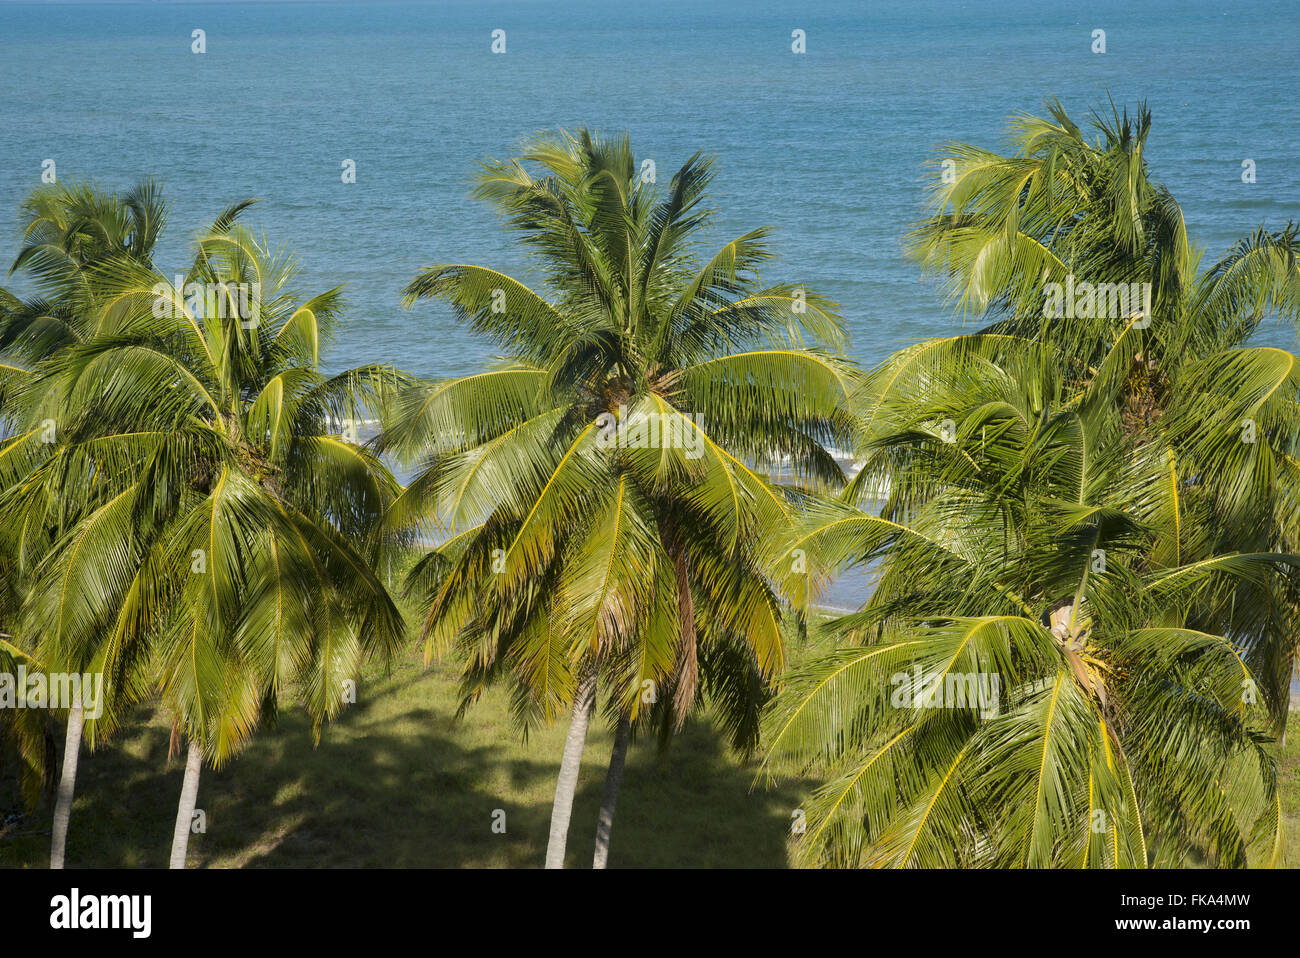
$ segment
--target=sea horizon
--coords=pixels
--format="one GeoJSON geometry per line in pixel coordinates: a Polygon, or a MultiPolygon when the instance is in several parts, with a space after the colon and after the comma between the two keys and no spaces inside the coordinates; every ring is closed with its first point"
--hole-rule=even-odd
{"type": "MultiPolygon", "coordinates": [[[[125,189],[146,175],[162,178],[174,208],[156,260],[165,276],[185,265],[187,244],[225,205],[249,196],[260,199],[244,220],[299,257],[303,287],[320,291],[343,283],[349,306],[341,334],[324,353],[327,369],[389,361],[423,377],[452,377],[481,369],[494,353],[438,304],[402,309],[400,291],[420,266],[467,261],[529,276],[529,263],[489,209],[467,198],[475,162],[508,155],[536,129],[583,126],[631,133],[634,147],[667,175],[698,148],[720,155],[712,239],[718,245],[759,224],[774,226],[772,275],[796,275],[840,304],[856,360],[868,367],[909,342],[975,328],[902,253],[903,234],[925,210],[924,167],[950,139],[1001,149],[1008,115],[1039,111],[1050,94],[1079,116],[1110,101],[1132,111],[1144,99],[1154,113],[1148,160],[1178,200],[1208,262],[1260,225],[1276,228],[1300,210],[1300,108],[1286,93],[1299,85],[1300,58],[1284,56],[1300,33],[1300,4],[1263,3],[1250,18],[1214,2],[1093,5],[1086,17],[1013,0],[992,11],[925,0],[901,13],[876,5],[817,2],[787,12],[773,2],[626,6],[616,23],[589,24],[593,4],[389,0],[360,7],[322,0],[180,3],[157,0],[0,2],[0,86],[28,94],[0,102],[0,235],[17,238],[20,205],[52,159],[59,179],[92,179],[105,188],[125,189]],[[738,80],[744,109],[717,102],[717,91],[738,80]],[[790,56],[793,29],[806,31],[809,54],[790,56]],[[68,67],[25,84],[48,57],[68,67]],[[1090,53],[1092,29],[1106,30],[1106,53],[1090,53]],[[397,130],[373,123],[396,101],[397,130]],[[1263,15],[1279,25],[1271,40],[1252,26],[1263,15]],[[506,30],[506,54],[491,53],[492,30],[506,30]],[[1233,64],[1231,90],[1224,90],[1216,62],[1233,64]],[[204,30],[206,53],[191,52],[191,32],[204,30]],[[1241,182],[1244,159],[1256,164],[1255,183],[1241,182]],[[339,169],[354,160],[357,181],[345,184],[339,169]]],[[[847,609],[863,583],[858,572],[835,584],[826,604],[847,609]]],[[[1296,336],[1289,327],[1268,326],[1257,340],[1290,347],[1296,336]]]]}
{"type": "MultiPolygon", "coordinates": [[[[605,4],[427,2],[394,0],[357,6],[322,2],[182,3],[104,0],[49,3],[0,2],[0,87],[23,92],[0,105],[0,234],[16,240],[20,205],[52,159],[60,179],[92,179],[105,188],[125,189],[147,175],[163,179],[174,208],[156,262],[165,275],[184,265],[186,244],[227,204],[250,196],[261,199],[244,220],[299,256],[305,289],[344,285],[349,307],[342,333],[324,357],[328,368],[391,360],[423,377],[457,376],[482,367],[494,352],[436,304],[402,309],[400,291],[422,265],[464,261],[527,274],[527,261],[489,209],[467,198],[475,162],[509,155],[533,131],[561,127],[630,132],[635,149],[666,175],[699,148],[720,155],[711,240],[717,245],[760,224],[774,227],[772,275],[793,275],[840,303],[857,360],[870,366],[904,344],[977,326],[979,317],[962,317],[902,253],[903,234],[925,210],[924,167],[950,139],[1001,149],[1009,115],[1041,111],[1049,94],[1080,117],[1110,101],[1133,112],[1144,99],[1154,114],[1148,161],[1182,205],[1189,230],[1210,263],[1242,235],[1300,217],[1300,107],[1289,93],[1300,86],[1300,5],[1265,1],[1244,12],[1216,2],[1097,3],[1085,14],[1014,0],[992,9],[922,0],[901,11],[881,5],[815,2],[791,11],[774,2],[623,6],[615,19],[593,17],[605,4]],[[809,53],[791,57],[790,36],[804,29],[809,53]],[[1092,30],[1106,30],[1106,53],[1090,52],[1092,30]],[[490,52],[494,29],[506,30],[506,54],[490,52]],[[191,53],[191,31],[205,30],[206,53],[191,53]],[[340,171],[346,160],[355,162],[356,182],[345,183],[340,171]],[[1241,181],[1246,159],[1255,162],[1255,183],[1241,181]]],[[[1296,339],[1290,327],[1268,326],[1259,341],[1290,347],[1296,339]]]]}

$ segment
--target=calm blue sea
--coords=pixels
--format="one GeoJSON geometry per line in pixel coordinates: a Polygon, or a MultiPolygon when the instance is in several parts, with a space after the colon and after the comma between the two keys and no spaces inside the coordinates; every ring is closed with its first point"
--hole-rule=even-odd
{"type": "Polygon", "coordinates": [[[485,155],[506,156],[530,130],[580,125],[631,132],[636,150],[666,174],[698,148],[719,154],[717,242],[759,224],[773,224],[781,257],[771,274],[815,285],[842,303],[859,357],[870,363],[905,342],[949,331],[958,321],[900,253],[899,238],[923,207],[919,164],[949,138],[996,146],[1007,116],[1055,94],[1079,117],[1109,93],[1121,105],[1148,99],[1156,114],[1149,159],[1181,201],[1191,231],[1211,256],[1261,223],[1277,226],[1300,211],[1300,3],[1187,0],[1046,0],[861,2],[717,0],[471,2],[467,0],[379,3],[0,3],[0,260],[16,243],[17,207],[51,157],[61,177],[88,177],[119,188],[148,173],[163,176],[176,204],[160,266],[183,266],[186,242],[227,203],[251,195],[263,198],[250,220],[298,251],[309,291],[347,282],[352,322],[328,358],[333,366],[388,359],[426,376],[474,370],[490,352],[429,305],[403,312],[398,292],[421,264],[468,261],[521,271],[524,263],[491,213],[466,198],[472,164],[485,155]],[[1257,161],[1257,183],[1240,182],[1242,159],[1257,161]],[[806,31],[807,54],[791,53],[791,31],[806,31]],[[356,160],[357,183],[341,183],[342,160],[356,160]],[[506,30],[506,54],[489,51],[494,29],[506,30]],[[1105,29],[1107,53],[1091,53],[1093,29],[1105,29]],[[190,52],[194,29],[206,31],[207,53],[190,52]]]}
{"type": "MultiPolygon", "coordinates": [[[[960,321],[900,254],[900,237],[922,210],[921,163],[950,138],[997,146],[1007,117],[1057,95],[1078,119],[1109,95],[1120,105],[1147,99],[1156,113],[1149,160],[1181,202],[1191,232],[1212,257],[1260,224],[1276,227],[1300,212],[1300,2],[1211,0],[1044,0],[864,2],[717,0],[471,2],[23,3],[0,2],[0,260],[16,249],[17,208],[51,158],[59,174],[123,188],[147,174],[163,176],[175,203],[170,232],[157,260],[166,271],[185,265],[187,241],[226,204],[249,195],[263,198],[249,220],[298,251],[309,293],[346,282],[352,319],[327,358],[332,367],[388,359],[424,376],[462,374],[477,368],[491,352],[430,305],[403,312],[398,293],[420,265],[467,261],[522,273],[526,265],[491,213],[466,197],[472,165],[480,156],[507,156],[530,131],[565,125],[630,131],[636,149],[666,175],[698,148],[718,153],[716,243],[762,223],[773,225],[781,257],[769,274],[819,288],[842,304],[858,357],[870,364],[906,342],[952,331],[960,321]],[[790,52],[794,29],[806,32],[807,54],[790,52]],[[340,182],[344,159],[356,161],[357,183],[340,182]],[[1257,183],[1240,182],[1245,158],[1256,161],[1257,183]],[[506,54],[491,53],[491,33],[506,32],[506,54]],[[207,53],[190,52],[195,29],[205,30],[207,53]],[[1105,30],[1106,53],[1091,52],[1095,29],[1105,30]]],[[[1290,346],[1294,333],[1277,327],[1264,336],[1290,346]]]]}

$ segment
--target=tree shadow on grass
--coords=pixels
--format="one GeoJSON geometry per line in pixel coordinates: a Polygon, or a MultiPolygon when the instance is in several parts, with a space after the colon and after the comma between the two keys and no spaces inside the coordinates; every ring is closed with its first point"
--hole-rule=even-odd
{"type": "MultiPolygon", "coordinates": [[[[362,703],[344,710],[313,749],[309,721],[299,712],[286,711],[274,728],[261,728],[247,751],[219,771],[204,767],[197,804],[206,817],[206,832],[190,837],[190,867],[541,867],[564,728],[536,736],[523,746],[499,710],[451,726],[452,706],[428,692],[426,672],[382,681],[362,703]]],[[[638,741],[630,748],[611,844],[610,867],[785,867],[790,814],[796,806],[799,782],[777,790],[750,790],[754,771],[727,754],[722,737],[701,720],[690,723],[664,754],[653,741],[638,741]]],[[[165,715],[146,708],[111,744],[81,759],[68,845],[69,867],[166,867],[181,781],[182,757],[167,762],[169,730],[165,715]]],[[[591,729],[569,835],[567,867],[591,867],[596,820],[612,738],[603,728],[591,729]]],[[[15,835],[0,839],[0,866],[44,867],[48,859],[50,812],[48,807],[25,821],[15,835]]]]}
{"type": "MultiPolygon", "coordinates": [[[[609,867],[674,868],[788,868],[787,844],[792,814],[808,783],[787,781],[772,789],[754,785],[757,763],[743,764],[730,752],[723,736],[703,720],[693,719],[663,751],[652,735],[631,744],[619,796],[610,843],[609,867]]],[[[585,756],[583,784],[575,802],[566,855],[566,868],[591,868],[596,826],[610,746],[604,741],[595,749],[589,748],[585,756]]]]}

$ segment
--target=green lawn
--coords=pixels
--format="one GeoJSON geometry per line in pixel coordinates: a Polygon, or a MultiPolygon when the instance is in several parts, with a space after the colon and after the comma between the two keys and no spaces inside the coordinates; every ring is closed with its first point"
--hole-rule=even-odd
{"type": "MultiPolygon", "coordinates": [[[[448,664],[424,669],[414,655],[395,665],[390,676],[371,672],[361,683],[358,701],[327,729],[318,749],[312,747],[309,724],[301,713],[285,711],[276,728],[262,728],[247,752],[220,772],[204,769],[198,805],[206,812],[208,831],[190,840],[191,867],[338,867],[342,866],[537,867],[543,859],[553,787],[564,735],[562,726],[520,741],[508,722],[505,695],[491,693],[458,724],[450,724],[456,703],[456,670],[448,664]],[[493,810],[506,810],[506,834],[492,833],[493,810]]],[[[753,788],[754,766],[740,762],[705,718],[693,720],[665,754],[649,739],[632,744],[613,836],[611,866],[674,867],[785,867],[789,817],[808,783],[792,782],[775,789],[753,788]]],[[[166,864],[181,776],[181,761],[167,765],[168,724],[151,708],[96,754],[83,754],[68,845],[68,867],[162,867],[166,864]]],[[[612,735],[600,726],[589,737],[569,841],[568,866],[590,867],[596,815],[612,735]]],[[[48,860],[50,811],[0,824],[0,867],[44,867],[48,860]]],[[[1283,865],[1300,868],[1300,713],[1295,713],[1281,761],[1287,841],[1283,865]]],[[[12,779],[0,778],[0,823],[20,809],[12,779]]]]}
{"type": "MultiPolygon", "coordinates": [[[[540,867],[544,856],[554,784],[566,729],[561,725],[521,741],[510,725],[505,694],[489,693],[459,724],[450,722],[456,708],[457,670],[451,665],[422,666],[414,652],[387,675],[375,670],[362,678],[356,704],[345,709],[313,749],[309,723],[302,711],[284,711],[276,728],[262,728],[247,751],[219,772],[204,768],[198,805],[207,815],[207,831],[190,839],[190,865],[204,867],[337,867],[341,866],[540,867]],[[506,812],[506,833],[491,830],[496,808],[506,812]]],[[[665,753],[649,738],[631,744],[613,835],[611,867],[785,867],[790,813],[805,789],[798,783],[753,788],[755,766],[732,756],[723,737],[702,717],[691,721],[665,753]]],[[[169,727],[162,713],[148,708],[107,746],[81,759],[67,852],[68,867],[166,867],[184,756],[167,765],[169,727]]],[[[568,867],[590,867],[598,805],[613,734],[601,725],[589,735],[568,846],[568,867]]],[[[49,808],[0,828],[0,867],[43,867],[47,864],[51,814],[49,808]]],[[[0,821],[20,808],[12,779],[0,779],[0,821]]]]}
{"type": "Polygon", "coordinates": [[[1285,834],[1285,844],[1280,865],[1289,868],[1300,868],[1300,710],[1293,701],[1292,710],[1289,714],[1285,747],[1276,747],[1274,754],[1279,756],[1279,778],[1282,796],[1285,834]]]}

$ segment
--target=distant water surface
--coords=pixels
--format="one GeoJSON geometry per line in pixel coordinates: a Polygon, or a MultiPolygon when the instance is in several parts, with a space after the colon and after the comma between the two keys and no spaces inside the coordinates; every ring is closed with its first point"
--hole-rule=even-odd
{"type": "Polygon", "coordinates": [[[922,210],[921,163],[950,138],[997,146],[1007,116],[1057,94],[1078,119],[1107,94],[1129,106],[1146,97],[1155,113],[1149,161],[1181,201],[1192,234],[1214,254],[1261,223],[1276,226],[1300,213],[1300,3],[1178,0],[1076,2],[849,2],[540,0],[509,2],[309,3],[0,3],[0,236],[14,249],[18,205],[52,157],[61,177],[94,177],[106,186],[125,187],[144,174],[162,175],[175,202],[171,231],[158,259],[165,271],[185,265],[187,241],[228,202],[251,195],[264,199],[249,220],[298,251],[309,291],[346,282],[353,320],[328,355],[332,366],[391,359],[424,376],[462,374],[478,368],[491,352],[431,304],[403,312],[398,292],[422,264],[467,261],[522,272],[523,259],[490,211],[465,197],[474,161],[484,156],[507,156],[530,131],[561,126],[630,131],[639,155],[654,159],[663,178],[697,149],[718,153],[716,244],[759,224],[772,224],[780,257],[769,275],[807,283],[842,302],[857,356],[870,364],[905,342],[952,331],[957,321],[899,252],[900,237],[922,210]],[[1244,157],[1257,163],[1257,183],[1239,182],[1244,157]],[[507,53],[490,53],[492,30],[506,30],[507,53]],[[1106,30],[1107,53],[1090,52],[1092,30],[1106,30]],[[791,53],[791,31],[806,31],[807,54],[791,53]],[[357,183],[340,182],[342,160],[357,162],[357,183]],[[194,29],[206,31],[207,53],[190,52],[194,29]]]}
{"type": "MultiPolygon", "coordinates": [[[[432,304],[401,310],[400,290],[423,264],[465,261],[523,273],[527,265],[490,211],[466,198],[473,163],[484,156],[508,156],[531,131],[562,126],[630,131],[638,156],[652,158],[663,180],[697,149],[719,154],[714,245],[758,225],[772,224],[780,256],[767,275],[809,284],[841,302],[857,357],[870,365],[905,343],[955,330],[960,322],[900,252],[900,237],[924,208],[920,165],[950,139],[998,147],[1007,116],[1058,95],[1078,120],[1108,95],[1130,108],[1145,97],[1155,112],[1148,159],[1182,204],[1190,231],[1212,258],[1253,228],[1300,216],[1300,3],[1179,0],[1068,2],[861,2],[721,0],[311,3],[0,3],[0,258],[17,247],[18,206],[52,157],[62,178],[89,177],[119,189],[148,174],[164,177],[174,204],[172,226],[156,260],[166,273],[184,266],[189,239],[226,204],[249,195],[263,198],[248,220],[299,253],[306,292],[346,283],[351,319],[326,356],[331,367],[390,360],[426,377],[478,370],[492,352],[432,304]],[[506,30],[507,53],[489,52],[494,29],[506,30]],[[790,52],[794,28],[808,36],[805,56],[790,52]],[[1091,53],[1093,29],[1105,29],[1107,53],[1091,53]],[[1257,183],[1240,182],[1245,157],[1257,163],[1257,183]],[[193,30],[205,30],[207,53],[191,53],[193,30]],[[344,159],[356,162],[356,184],[339,179],[344,159]]],[[[1292,346],[1293,332],[1273,326],[1262,339],[1292,346]]],[[[828,600],[852,605],[856,588],[845,582],[828,600]]]]}

